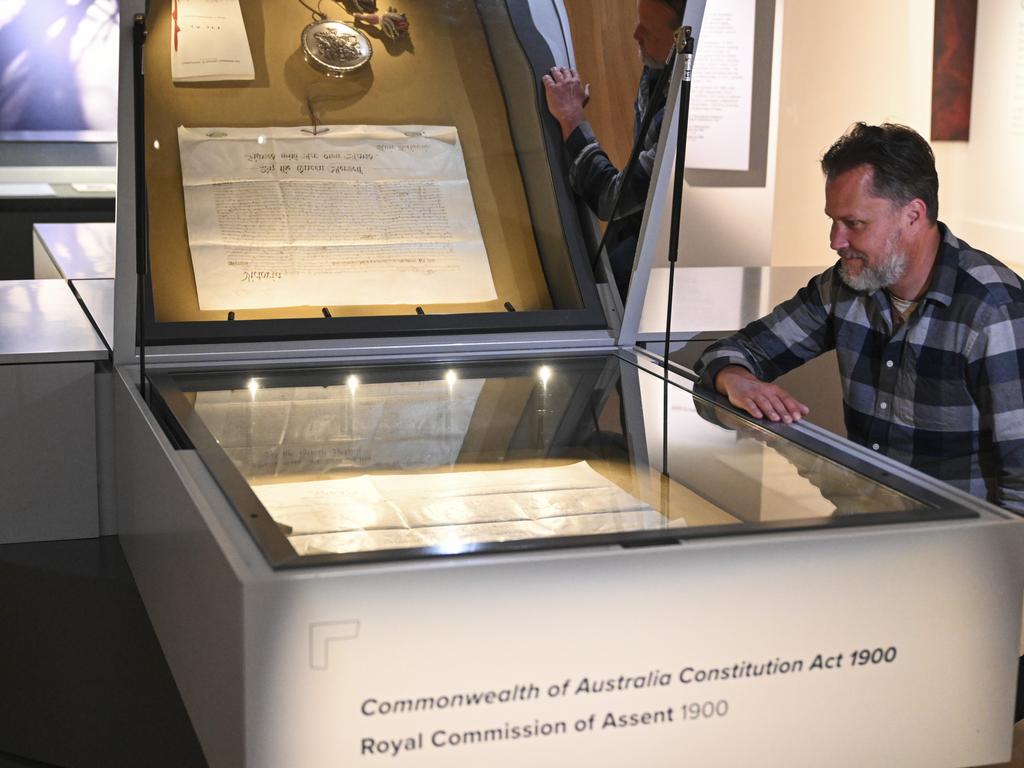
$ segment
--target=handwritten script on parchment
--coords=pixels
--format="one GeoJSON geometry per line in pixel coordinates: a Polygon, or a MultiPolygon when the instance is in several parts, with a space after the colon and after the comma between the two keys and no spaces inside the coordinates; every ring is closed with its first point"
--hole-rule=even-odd
{"type": "Polygon", "coordinates": [[[328,131],[315,136],[298,128],[178,128],[187,226],[200,310],[221,310],[308,306],[471,303],[494,300],[496,296],[456,128],[431,126],[328,126],[328,131]]]}

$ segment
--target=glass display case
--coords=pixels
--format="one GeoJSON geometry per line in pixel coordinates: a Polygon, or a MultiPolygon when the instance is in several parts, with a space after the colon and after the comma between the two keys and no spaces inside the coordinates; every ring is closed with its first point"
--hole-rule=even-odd
{"type": "Polygon", "coordinates": [[[675,765],[681,753],[700,763],[816,765],[854,730],[876,738],[855,741],[834,764],[978,765],[1006,758],[1020,625],[1023,530],[1010,514],[810,426],[770,426],[745,418],[716,396],[643,354],[619,350],[606,354],[441,358],[202,369],[177,365],[151,374],[149,403],[127,378],[117,389],[121,541],[205,753],[212,766],[369,765],[386,753],[436,766],[562,766],[568,753],[587,765],[615,767],[643,748],[647,766],[675,765]],[[687,728],[706,708],[719,723],[687,728]],[[636,715],[637,730],[616,733],[620,719],[636,715]]]}
{"type": "Polygon", "coordinates": [[[654,365],[623,352],[611,355],[291,369],[158,374],[151,379],[182,441],[197,450],[273,566],[317,565],[614,544],[631,546],[769,531],[966,518],[977,514],[894,475],[870,476],[841,463],[823,446],[806,445],[739,418],[679,374],[669,383],[654,365]],[[664,434],[669,434],[667,470],[662,471],[664,434]],[[663,395],[668,404],[667,421],[660,416],[663,395]]]}
{"type": "MultiPolygon", "coordinates": [[[[419,765],[565,766],[677,765],[682,754],[697,764],[965,766],[1005,760],[1024,582],[1024,530],[1008,513],[810,425],[770,425],[744,416],[684,371],[620,342],[649,289],[640,269],[625,312],[594,265],[595,222],[570,189],[560,130],[546,110],[541,75],[574,59],[562,0],[404,0],[398,10],[370,0],[123,0],[113,398],[119,538],[204,751],[212,766],[364,766],[388,756],[419,765]],[[933,690],[937,679],[959,692],[953,703],[933,690]],[[852,746],[822,759],[822,744],[852,746]]],[[[648,252],[664,239],[677,121],[670,93],[639,251],[648,252]]],[[[683,22],[698,30],[705,2],[689,0],[683,22]]]]}
{"type": "Polygon", "coordinates": [[[145,334],[150,343],[525,330],[605,327],[589,259],[593,227],[569,191],[560,133],[546,109],[540,77],[556,62],[525,1],[409,0],[401,5],[402,33],[392,39],[383,30],[384,5],[371,15],[354,1],[241,3],[240,34],[254,52],[251,79],[210,82],[175,79],[177,55],[204,26],[187,16],[193,5],[149,2],[143,56],[145,215],[139,226],[148,232],[148,267],[145,285],[145,334]],[[323,66],[324,56],[343,56],[348,38],[359,54],[350,66],[323,66]]]}

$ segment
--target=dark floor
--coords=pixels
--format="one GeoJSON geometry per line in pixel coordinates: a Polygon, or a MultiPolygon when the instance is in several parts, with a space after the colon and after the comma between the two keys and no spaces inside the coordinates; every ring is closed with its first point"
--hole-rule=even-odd
{"type": "Polygon", "coordinates": [[[203,768],[207,765],[151,626],[116,536],[99,539],[0,546],[0,768],[203,768]]]}

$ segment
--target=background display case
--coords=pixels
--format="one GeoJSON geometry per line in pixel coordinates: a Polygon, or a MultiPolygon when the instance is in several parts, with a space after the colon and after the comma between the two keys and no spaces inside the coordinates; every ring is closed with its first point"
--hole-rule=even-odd
{"type": "MultiPolygon", "coordinates": [[[[362,69],[335,81],[309,65],[298,46],[313,7],[334,19],[351,19],[354,4],[240,3],[254,67],[253,81],[176,84],[171,77],[172,5],[141,1],[122,5],[122,127],[139,127],[135,143],[120,146],[115,401],[119,528],[125,554],[211,766],[360,765],[394,759],[410,765],[676,765],[682,756],[699,764],[819,765],[827,748],[829,765],[969,765],[1007,757],[1024,581],[1024,531],[1012,515],[810,425],[770,426],[747,418],[655,355],[620,344],[620,319],[642,314],[651,254],[662,237],[673,152],[658,158],[630,302],[623,314],[591,260],[593,222],[569,192],[558,128],[544,110],[540,77],[551,65],[572,63],[560,0],[408,0],[411,37],[393,42],[365,29],[374,54],[362,69]],[[465,304],[328,302],[203,310],[200,268],[185,168],[211,168],[207,186],[235,183],[218,164],[234,150],[215,151],[194,165],[182,140],[270,143],[275,189],[283,189],[280,136],[326,127],[340,135],[355,127],[361,140],[397,126],[454,126],[496,299],[465,304]]],[[[334,206],[322,214],[377,239],[385,229],[377,213],[334,206]]],[[[698,32],[704,3],[690,0],[684,21],[698,32]]],[[[661,146],[674,147],[675,118],[664,122],[661,146]]],[[[246,214],[255,228],[275,215],[259,208],[246,214]]],[[[413,144],[435,136],[416,128],[413,144]]],[[[334,234],[313,244],[332,249],[334,234]]]]}
{"type": "Polygon", "coordinates": [[[118,4],[113,0],[85,0],[75,3],[6,3],[0,10],[0,71],[6,73],[0,85],[0,174],[0,236],[5,244],[4,258],[0,262],[0,280],[32,279],[32,226],[37,222],[113,221],[116,149],[118,41],[118,4]]]}

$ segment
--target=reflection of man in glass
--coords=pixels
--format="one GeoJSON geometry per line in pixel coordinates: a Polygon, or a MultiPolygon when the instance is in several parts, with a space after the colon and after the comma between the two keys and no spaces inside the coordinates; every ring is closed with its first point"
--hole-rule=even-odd
{"type": "Polygon", "coordinates": [[[696,366],[704,381],[754,417],[789,423],[807,414],[807,407],[770,381],[830,349],[836,350],[843,387],[845,423],[850,439],[1008,509],[1024,513],[1024,286],[1020,278],[996,259],[967,245],[938,220],[938,180],[931,148],[914,130],[898,125],[869,126],[859,122],[827,151],[821,162],[825,177],[825,213],[831,222],[830,243],[841,259],[772,313],[709,348],[696,366]]]}
{"type": "Polygon", "coordinates": [[[620,295],[624,297],[628,287],[665,106],[667,85],[658,93],[653,92],[659,75],[671,54],[675,31],[681,23],[685,0],[637,0],[637,21],[633,36],[639,46],[643,67],[634,108],[634,135],[638,134],[646,115],[653,111],[649,130],[640,139],[642,152],[629,180],[612,164],[583,115],[583,109],[589,98],[589,85],[584,85],[574,69],[556,67],[543,77],[549,111],[559,122],[570,159],[570,183],[600,219],[607,221],[621,190],[622,198],[608,237],[609,256],[620,295]]]}

